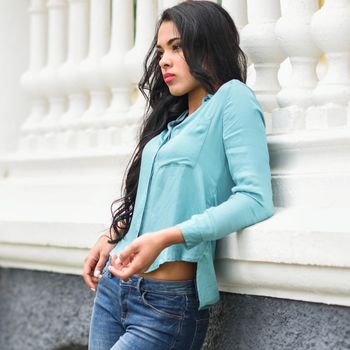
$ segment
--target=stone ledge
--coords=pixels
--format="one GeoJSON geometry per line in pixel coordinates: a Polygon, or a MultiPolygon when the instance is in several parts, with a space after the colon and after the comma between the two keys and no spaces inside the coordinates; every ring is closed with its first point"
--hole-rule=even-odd
{"type": "MultiPolygon", "coordinates": [[[[315,210],[277,209],[276,214],[270,219],[233,234],[218,242],[216,261],[216,266],[220,289],[227,292],[259,295],[350,306],[350,257],[347,250],[350,245],[350,230],[346,209],[319,209],[315,210]]],[[[97,231],[102,228],[102,224],[53,222],[49,223],[9,222],[0,221],[0,262],[1,266],[75,274],[81,274],[84,259],[98,235],[97,231]],[[55,234],[47,235],[50,226],[55,234]],[[25,234],[31,232],[30,237],[25,234]]]]}

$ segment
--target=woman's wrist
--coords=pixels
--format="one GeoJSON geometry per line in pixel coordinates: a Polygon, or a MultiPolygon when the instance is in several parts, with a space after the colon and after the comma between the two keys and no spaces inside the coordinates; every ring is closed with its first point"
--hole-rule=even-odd
{"type": "Polygon", "coordinates": [[[101,235],[100,235],[99,239],[102,239],[107,241],[111,241],[116,239],[117,238],[114,230],[110,231],[112,230],[109,229],[107,230],[101,235]]]}
{"type": "Polygon", "coordinates": [[[99,237],[108,238],[108,240],[114,239],[109,235],[107,234],[103,234],[99,237]]]}
{"type": "Polygon", "coordinates": [[[161,243],[164,248],[166,248],[173,244],[177,244],[184,243],[185,241],[181,231],[178,227],[174,226],[169,228],[158,231],[157,233],[159,236],[161,243]]]}

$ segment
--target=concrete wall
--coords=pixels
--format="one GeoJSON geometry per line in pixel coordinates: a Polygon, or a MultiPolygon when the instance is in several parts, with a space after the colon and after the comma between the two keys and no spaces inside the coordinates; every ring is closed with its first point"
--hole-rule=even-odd
{"type": "MultiPolygon", "coordinates": [[[[221,300],[212,310],[211,324],[204,349],[209,350],[303,350],[309,349],[326,350],[343,350],[350,349],[350,308],[266,297],[222,293],[221,300]]],[[[26,270],[1,268],[0,273],[0,349],[5,350],[80,350],[87,349],[88,329],[93,299],[93,295],[79,276],[26,270]]]]}
{"type": "Polygon", "coordinates": [[[81,277],[72,275],[15,269],[0,269],[0,346],[0,350],[17,350],[21,349],[34,350],[67,349],[86,349],[88,330],[93,295],[89,288],[85,288],[81,277]],[[76,347],[82,345],[86,347],[76,347]]]}

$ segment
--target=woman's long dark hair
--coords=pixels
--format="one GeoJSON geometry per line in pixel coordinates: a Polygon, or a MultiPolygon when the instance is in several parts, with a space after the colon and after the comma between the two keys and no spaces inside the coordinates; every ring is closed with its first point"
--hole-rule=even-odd
{"type": "Polygon", "coordinates": [[[146,109],[145,116],[139,130],[138,143],[127,167],[125,182],[123,177],[124,197],[112,202],[111,209],[113,217],[110,230],[114,230],[117,235],[116,239],[111,238],[110,243],[116,243],[123,238],[129,229],[134,210],[140,170],[142,152],[147,142],[164,130],[168,122],[174,120],[186,109],[188,104],[187,95],[173,97],[163,79],[159,63],[159,57],[155,49],[157,42],[157,36],[160,25],[168,20],[174,23],[181,37],[181,44],[185,59],[193,76],[207,92],[213,94],[223,84],[232,79],[237,79],[245,83],[247,66],[246,56],[239,46],[239,35],[236,27],[231,17],[221,6],[209,1],[186,1],[165,10],[157,24],[155,37],[144,61],[144,73],[138,86],[146,101],[146,109]],[[117,209],[113,210],[114,205],[120,203],[117,209]]]}

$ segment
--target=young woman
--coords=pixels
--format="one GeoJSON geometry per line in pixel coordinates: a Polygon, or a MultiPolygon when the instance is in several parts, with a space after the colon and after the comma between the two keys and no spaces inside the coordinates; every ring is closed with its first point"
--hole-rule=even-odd
{"type": "Polygon", "coordinates": [[[85,260],[84,277],[86,282],[96,293],[91,323],[89,345],[89,350],[126,349],[160,350],[173,349],[200,349],[205,337],[208,324],[208,308],[219,300],[219,296],[213,263],[216,241],[231,233],[270,217],[273,213],[269,160],[265,134],[263,114],[254,94],[246,85],[246,58],[239,46],[239,35],[232,19],[223,8],[209,1],[187,1],[164,11],[159,21],[155,37],[145,61],[145,73],[139,85],[148,102],[148,108],[140,132],[139,142],[132,157],[125,182],[124,197],[116,202],[122,202],[114,212],[110,234],[102,235],[85,260]]]}

